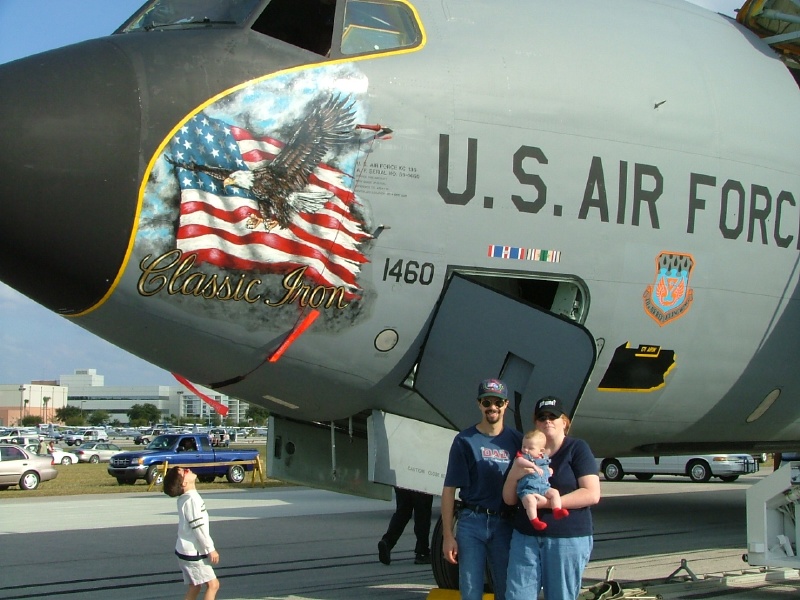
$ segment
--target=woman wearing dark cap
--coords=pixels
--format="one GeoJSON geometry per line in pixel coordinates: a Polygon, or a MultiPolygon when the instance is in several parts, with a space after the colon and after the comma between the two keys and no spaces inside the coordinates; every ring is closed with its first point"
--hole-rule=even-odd
{"type": "MultiPolygon", "coordinates": [[[[600,501],[600,484],[596,461],[588,445],[582,440],[567,436],[571,421],[564,413],[561,400],[550,395],[537,401],[534,412],[535,428],[545,433],[547,440],[545,452],[550,458],[553,471],[549,484],[561,493],[563,509],[569,509],[569,518],[556,520],[549,509],[541,509],[539,517],[548,526],[540,531],[534,529],[523,510],[517,510],[511,544],[507,576],[506,600],[525,600],[538,597],[539,590],[543,588],[545,600],[575,600],[580,592],[582,573],[589,560],[593,543],[593,527],[590,507],[600,501]]],[[[503,500],[510,505],[518,504],[517,481],[530,470],[514,465],[510,471],[503,488],[503,500]]]]}

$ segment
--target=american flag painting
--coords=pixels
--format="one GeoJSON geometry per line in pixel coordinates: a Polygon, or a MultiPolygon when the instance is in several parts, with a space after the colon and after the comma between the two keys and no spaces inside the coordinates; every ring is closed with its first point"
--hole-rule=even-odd
{"type": "Polygon", "coordinates": [[[357,295],[360,289],[357,281],[362,265],[368,261],[361,246],[370,238],[359,215],[359,203],[353,191],[352,177],[322,162],[315,167],[303,192],[328,198],[316,212],[297,211],[288,226],[269,229],[263,226],[247,227],[259,213],[259,204],[252,192],[243,188],[224,185],[218,173],[251,169],[272,161],[284,147],[283,141],[266,136],[258,136],[245,129],[211,117],[201,112],[185,123],[164,149],[174,167],[180,191],[180,205],[176,244],[183,253],[196,255],[197,261],[230,270],[285,274],[299,267],[306,267],[305,276],[311,284],[344,288],[349,296],[357,295]],[[186,168],[202,164],[203,168],[186,168]]]}

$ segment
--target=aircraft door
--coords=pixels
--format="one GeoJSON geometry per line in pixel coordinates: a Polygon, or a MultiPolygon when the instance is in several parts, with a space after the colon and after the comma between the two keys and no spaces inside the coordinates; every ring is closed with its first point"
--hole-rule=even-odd
{"type": "Polygon", "coordinates": [[[464,429],[478,421],[478,413],[474,405],[480,380],[490,377],[501,377],[509,387],[509,408],[506,412],[506,424],[521,430],[532,428],[531,416],[536,400],[549,394],[561,397],[569,417],[573,416],[596,359],[595,342],[589,331],[582,325],[486,286],[460,274],[454,274],[446,287],[436,312],[418,363],[414,384],[415,389],[458,430],[464,429]]]}

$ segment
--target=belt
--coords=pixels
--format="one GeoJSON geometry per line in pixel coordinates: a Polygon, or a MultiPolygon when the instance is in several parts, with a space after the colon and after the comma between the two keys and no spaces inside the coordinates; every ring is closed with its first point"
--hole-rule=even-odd
{"type": "Polygon", "coordinates": [[[187,561],[199,561],[204,559],[208,557],[208,554],[196,555],[187,555],[180,553],[175,549],[175,554],[181,559],[187,561]]]}
{"type": "Polygon", "coordinates": [[[513,508],[506,508],[499,511],[476,505],[462,504],[461,508],[473,511],[474,513],[485,514],[492,516],[499,516],[503,518],[509,518],[514,515],[515,509],[513,508]]]}

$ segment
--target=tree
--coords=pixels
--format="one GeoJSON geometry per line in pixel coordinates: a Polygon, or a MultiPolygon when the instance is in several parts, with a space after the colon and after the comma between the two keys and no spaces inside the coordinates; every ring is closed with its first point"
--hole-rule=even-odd
{"type": "Polygon", "coordinates": [[[269,411],[264,407],[252,404],[250,404],[247,410],[246,414],[247,420],[252,420],[254,424],[262,425],[265,424],[269,416],[269,411]]]}
{"type": "Polygon", "coordinates": [[[29,427],[39,425],[42,421],[41,417],[37,415],[27,415],[21,419],[20,425],[25,427],[29,427]]]}
{"type": "Polygon", "coordinates": [[[109,421],[111,415],[106,411],[101,409],[91,411],[87,419],[90,424],[95,426],[99,426],[109,421]]]}
{"type": "Polygon", "coordinates": [[[47,407],[49,402],[51,398],[48,396],[44,396],[42,399],[43,404],[44,408],[43,422],[47,422],[48,418],[47,407]]]}
{"type": "Polygon", "coordinates": [[[56,409],[55,414],[57,420],[64,423],[68,426],[78,426],[84,424],[84,421],[81,409],[78,407],[69,405],[56,409]]]}
{"type": "Polygon", "coordinates": [[[126,413],[132,426],[146,425],[158,423],[161,419],[161,413],[157,406],[150,403],[143,404],[134,404],[126,413]]]}

